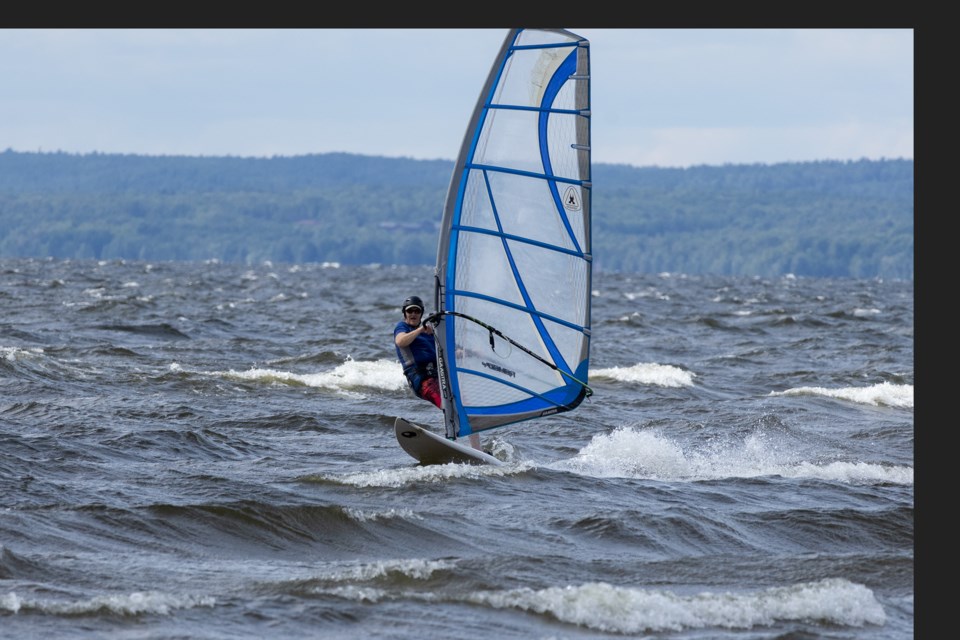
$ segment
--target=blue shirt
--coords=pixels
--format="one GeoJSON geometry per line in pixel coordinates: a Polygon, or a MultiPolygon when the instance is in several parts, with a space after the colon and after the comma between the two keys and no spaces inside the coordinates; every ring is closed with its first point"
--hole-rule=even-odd
{"type": "MultiPolygon", "coordinates": [[[[431,362],[435,363],[437,355],[434,336],[421,333],[406,347],[396,347],[398,359],[405,369],[415,365],[425,365],[431,362]]],[[[418,325],[411,325],[401,320],[394,328],[394,339],[400,333],[407,333],[416,329],[418,325]]]]}
{"type": "MultiPolygon", "coordinates": [[[[406,347],[396,346],[397,358],[403,367],[403,371],[415,393],[419,396],[422,379],[428,377],[436,377],[436,360],[437,356],[434,336],[421,333],[406,347]]],[[[400,333],[407,333],[416,329],[418,325],[411,325],[401,320],[394,328],[394,339],[400,333]]]]}

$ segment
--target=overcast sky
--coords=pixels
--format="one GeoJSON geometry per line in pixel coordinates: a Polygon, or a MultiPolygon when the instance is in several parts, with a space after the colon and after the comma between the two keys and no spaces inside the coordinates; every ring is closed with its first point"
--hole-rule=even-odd
{"type": "MultiPolygon", "coordinates": [[[[340,151],[371,155],[452,160],[457,153],[469,115],[506,31],[497,29],[1,29],[0,34],[0,150],[207,156],[289,156],[340,151]]],[[[569,29],[592,41],[593,162],[669,167],[753,163],[914,157],[914,33],[913,29],[569,29]]]]}

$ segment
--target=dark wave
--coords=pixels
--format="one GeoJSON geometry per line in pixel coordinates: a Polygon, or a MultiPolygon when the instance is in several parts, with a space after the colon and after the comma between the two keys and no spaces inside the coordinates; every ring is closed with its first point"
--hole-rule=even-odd
{"type": "Polygon", "coordinates": [[[181,332],[174,327],[166,323],[159,324],[137,325],[98,325],[97,328],[107,331],[117,331],[135,334],[174,339],[189,339],[189,336],[181,332]]]}

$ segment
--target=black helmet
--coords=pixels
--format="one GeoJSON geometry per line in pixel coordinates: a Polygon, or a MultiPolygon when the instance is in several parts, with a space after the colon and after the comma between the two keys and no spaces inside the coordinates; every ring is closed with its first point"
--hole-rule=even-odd
{"type": "Polygon", "coordinates": [[[422,313],[425,309],[423,302],[420,297],[416,296],[410,296],[404,300],[402,305],[401,310],[405,313],[408,307],[414,306],[419,308],[422,313]]]}

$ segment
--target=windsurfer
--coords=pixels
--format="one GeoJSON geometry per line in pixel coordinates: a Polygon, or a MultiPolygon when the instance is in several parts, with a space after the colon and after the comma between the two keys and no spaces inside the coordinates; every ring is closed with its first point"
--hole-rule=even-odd
{"type": "Polygon", "coordinates": [[[397,357],[403,367],[403,371],[415,395],[431,402],[441,409],[441,396],[437,378],[436,363],[437,356],[433,326],[428,323],[420,323],[424,309],[422,300],[417,296],[412,296],[403,301],[402,309],[403,319],[394,327],[394,339],[396,347],[397,357]]]}
{"type": "MultiPolygon", "coordinates": [[[[403,372],[416,396],[431,402],[439,408],[443,408],[437,375],[437,355],[433,325],[421,321],[424,310],[423,301],[417,296],[410,296],[404,300],[401,309],[404,318],[394,327],[394,340],[398,359],[403,368],[403,372]]],[[[469,440],[473,448],[482,450],[478,434],[471,434],[469,440]]]]}

